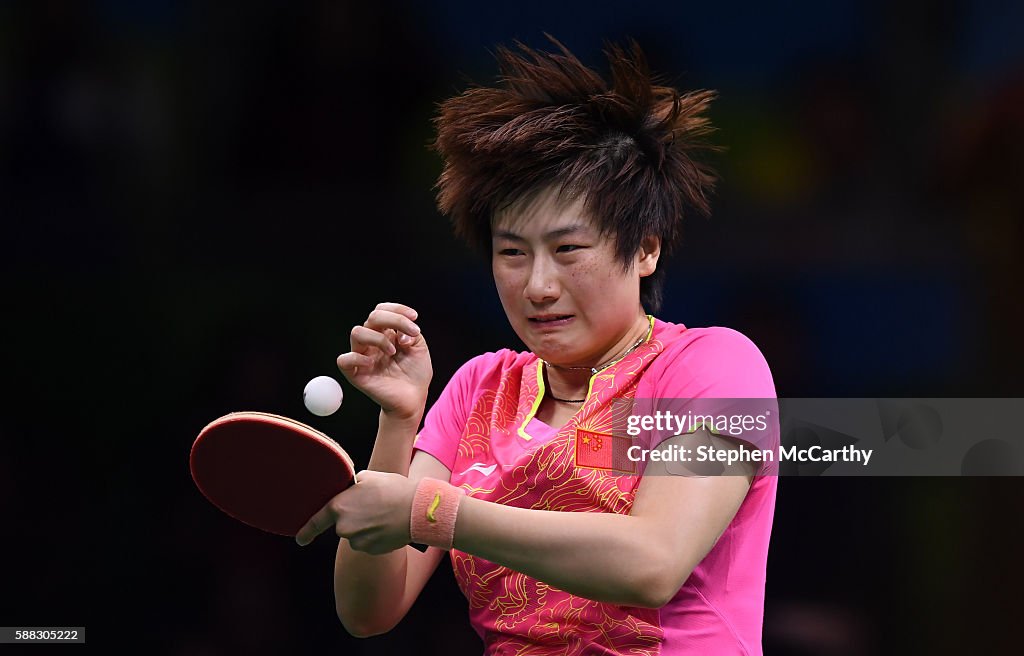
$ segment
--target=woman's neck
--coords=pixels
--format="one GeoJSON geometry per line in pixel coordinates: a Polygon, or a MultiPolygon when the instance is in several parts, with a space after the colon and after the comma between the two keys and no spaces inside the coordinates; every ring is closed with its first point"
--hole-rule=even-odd
{"type": "Polygon", "coordinates": [[[640,346],[646,338],[650,329],[650,323],[647,315],[641,315],[629,330],[610,348],[606,351],[603,357],[592,365],[555,365],[545,362],[544,373],[549,393],[555,400],[582,401],[586,396],[591,378],[595,373],[611,366],[640,346]]]}

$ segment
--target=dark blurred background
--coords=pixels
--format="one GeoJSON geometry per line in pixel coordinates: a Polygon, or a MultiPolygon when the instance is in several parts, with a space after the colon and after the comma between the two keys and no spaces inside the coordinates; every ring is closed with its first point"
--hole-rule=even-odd
{"type": "MultiPolygon", "coordinates": [[[[722,175],[711,220],[690,219],[683,250],[672,262],[662,319],[694,326],[726,325],[744,332],[760,346],[772,368],[780,396],[1022,396],[1024,267],[1018,257],[1024,238],[1024,8],[1016,2],[554,3],[146,2],[42,1],[0,4],[0,198],[6,422],[0,443],[1,625],[86,625],[91,646],[136,646],[151,654],[479,653],[481,649],[446,561],[406,620],[388,636],[362,641],[349,638],[334,615],[331,576],[336,539],[328,534],[306,549],[231,521],[199,495],[188,473],[188,447],[203,424],[231,410],[255,409],[295,416],[329,433],[365,465],[376,428],[376,409],[351,387],[341,412],[320,420],[303,410],[300,390],[315,374],[337,375],[333,359],[347,348],[347,333],[378,301],[399,300],[418,309],[436,369],[431,401],[461,362],[483,351],[519,345],[506,323],[486,267],[456,242],[432,203],[440,162],[427,148],[436,102],[496,75],[492,48],[515,38],[542,48],[549,31],[588,63],[602,67],[601,40],[637,37],[653,64],[679,87],[719,89],[712,117],[726,151],[714,159],[722,175]]],[[[765,648],[768,654],[1008,653],[1016,650],[1024,571],[1019,478],[880,479],[783,478],[780,483],[767,586],[765,648]]]]}

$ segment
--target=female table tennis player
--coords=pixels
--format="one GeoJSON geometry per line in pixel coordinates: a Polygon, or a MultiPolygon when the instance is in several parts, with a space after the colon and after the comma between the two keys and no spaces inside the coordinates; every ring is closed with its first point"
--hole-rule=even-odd
{"type": "MultiPolygon", "coordinates": [[[[703,114],[713,94],[704,90],[683,94],[652,82],[640,47],[608,47],[611,76],[607,82],[552,38],[560,53],[498,49],[503,76],[497,88],[475,87],[441,104],[436,145],[446,164],[439,181],[439,208],[451,216],[457,233],[486,252],[508,321],[529,350],[484,353],[463,364],[421,422],[433,370],[414,308],[382,302],[351,333],[351,350],[337,359],[346,379],[381,405],[379,429],[369,466],[356,485],[334,498],[296,536],[301,545],[332,526],[340,537],[334,578],[338,616],[349,632],[360,637],[387,632],[402,619],[447,550],[469,606],[470,620],[490,654],[760,654],[766,562],[777,480],[759,465],[743,462],[724,476],[667,475],[669,463],[628,463],[612,450],[610,416],[613,398],[775,398],[774,384],[765,360],[750,339],[728,328],[690,328],[653,317],[660,305],[664,254],[678,241],[683,216],[706,212],[713,173],[695,158],[710,127],[703,114]],[[424,553],[407,545],[411,542],[431,545],[424,553]]],[[[701,428],[673,438],[683,445],[738,449],[740,442],[701,428]]]]}

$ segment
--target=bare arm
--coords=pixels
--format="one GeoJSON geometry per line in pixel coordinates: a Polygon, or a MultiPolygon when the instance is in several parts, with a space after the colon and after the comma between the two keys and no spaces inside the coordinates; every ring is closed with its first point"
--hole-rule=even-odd
{"type": "MultiPolygon", "coordinates": [[[[604,602],[655,608],[662,606],[674,595],[721,536],[745,498],[753,476],[753,463],[738,462],[720,476],[669,475],[668,463],[650,462],[639,486],[630,515],[544,511],[511,507],[469,497],[461,499],[456,522],[454,547],[525,574],[576,595],[604,602]]],[[[409,518],[416,482],[395,473],[367,472],[362,481],[334,499],[340,506],[335,529],[339,535],[348,537],[351,550],[385,555],[396,560],[361,561],[383,563],[377,579],[362,579],[367,586],[387,584],[387,589],[355,593],[339,611],[347,628],[355,635],[371,635],[388,630],[404,615],[438,561],[413,555],[409,542],[409,518]]],[[[737,449],[736,443],[701,431],[670,439],[667,443],[695,448],[710,443],[722,449],[737,449]]],[[[417,461],[434,458],[417,453],[413,476],[436,470],[442,480],[451,478],[448,470],[434,460],[438,469],[417,469],[417,461]]],[[[354,585],[346,569],[341,574],[345,590],[354,585]]],[[[310,537],[323,530],[325,526],[309,530],[310,537]]]]}
{"type": "MultiPolygon", "coordinates": [[[[432,547],[423,553],[409,545],[384,554],[374,555],[353,550],[347,539],[341,538],[339,542],[335,564],[334,584],[337,615],[348,632],[357,637],[365,637],[389,631],[405,616],[446,552],[432,547]]],[[[431,455],[418,451],[407,473],[410,481],[417,482],[424,476],[448,481],[450,471],[431,455]]]]}
{"type": "MultiPolygon", "coordinates": [[[[600,601],[655,608],[668,602],[720,537],[742,503],[753,476],[753,464],[735,464],[729,475],[706,477],[665,475],[664,463],[649,463],[629,516],[610,513],[572,513],[522,509],[465,497],[459,506],[454,545],[461,550],[531,576],[573,594],[600,601]]],[[[710,440],[720,448],[735,448],[735,444],[701,430],[689,435],[673,438],[672,443],[694,447],[710,440]]]]}
{"type": "MultiPolygon", "coordinates": [[[[390,491],[375,487],[371,475],[361,476],[350,491],[360,487],[364,495],[343,492],[332,499],[297,533],[296,540],[301,545],[308,544],[316,535],[332,527],[341,536],[336,557],[334,579],[336,610],[344,626],[352,635],[365,636],[388,631],[403,617],[436,567],[443,552],[435,549],[422,553],[410,547],[394,547],[371,554],[353,548],[369,538],[345,532],[348,527],[365,519],[388,521],[390,545],[408,543],[408,505],[403,523],[401,503],[388,503],[379,496],[391,496],[393,501],[400,485],[394,485],[390,491]]],[[[351,350],[338,357],[338,367],[347,380],[381,406],[378,432],[368,467],[370,471],[395,473],[405,483],[427,476],[448,480],[450,473],[439,461],[421,452],[410,466],[416,430],[423,415],[432,369],[427,345],[415,321],[419,315],[413,308],[397,303],[380,303],[369,315],[364,325],[353,327],[350,338],[351,350]]]]}

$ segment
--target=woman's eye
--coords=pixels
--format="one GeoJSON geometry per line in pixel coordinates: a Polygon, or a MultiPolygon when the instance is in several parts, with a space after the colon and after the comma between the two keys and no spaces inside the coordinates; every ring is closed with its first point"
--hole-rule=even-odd
{"type": "Polygon", "coordinates": [[[522,250],[511,248],[507,248],[499,251],[500,255],[512,256],[516,255],[521,254],[522,250]]]}
{"type": "Polygon", "coordinates": [[[583,248],[582,246],[576,245],[562,245],[557,248],[556,252],[563,252],[561,253],[570,252],[583,248]]]}

